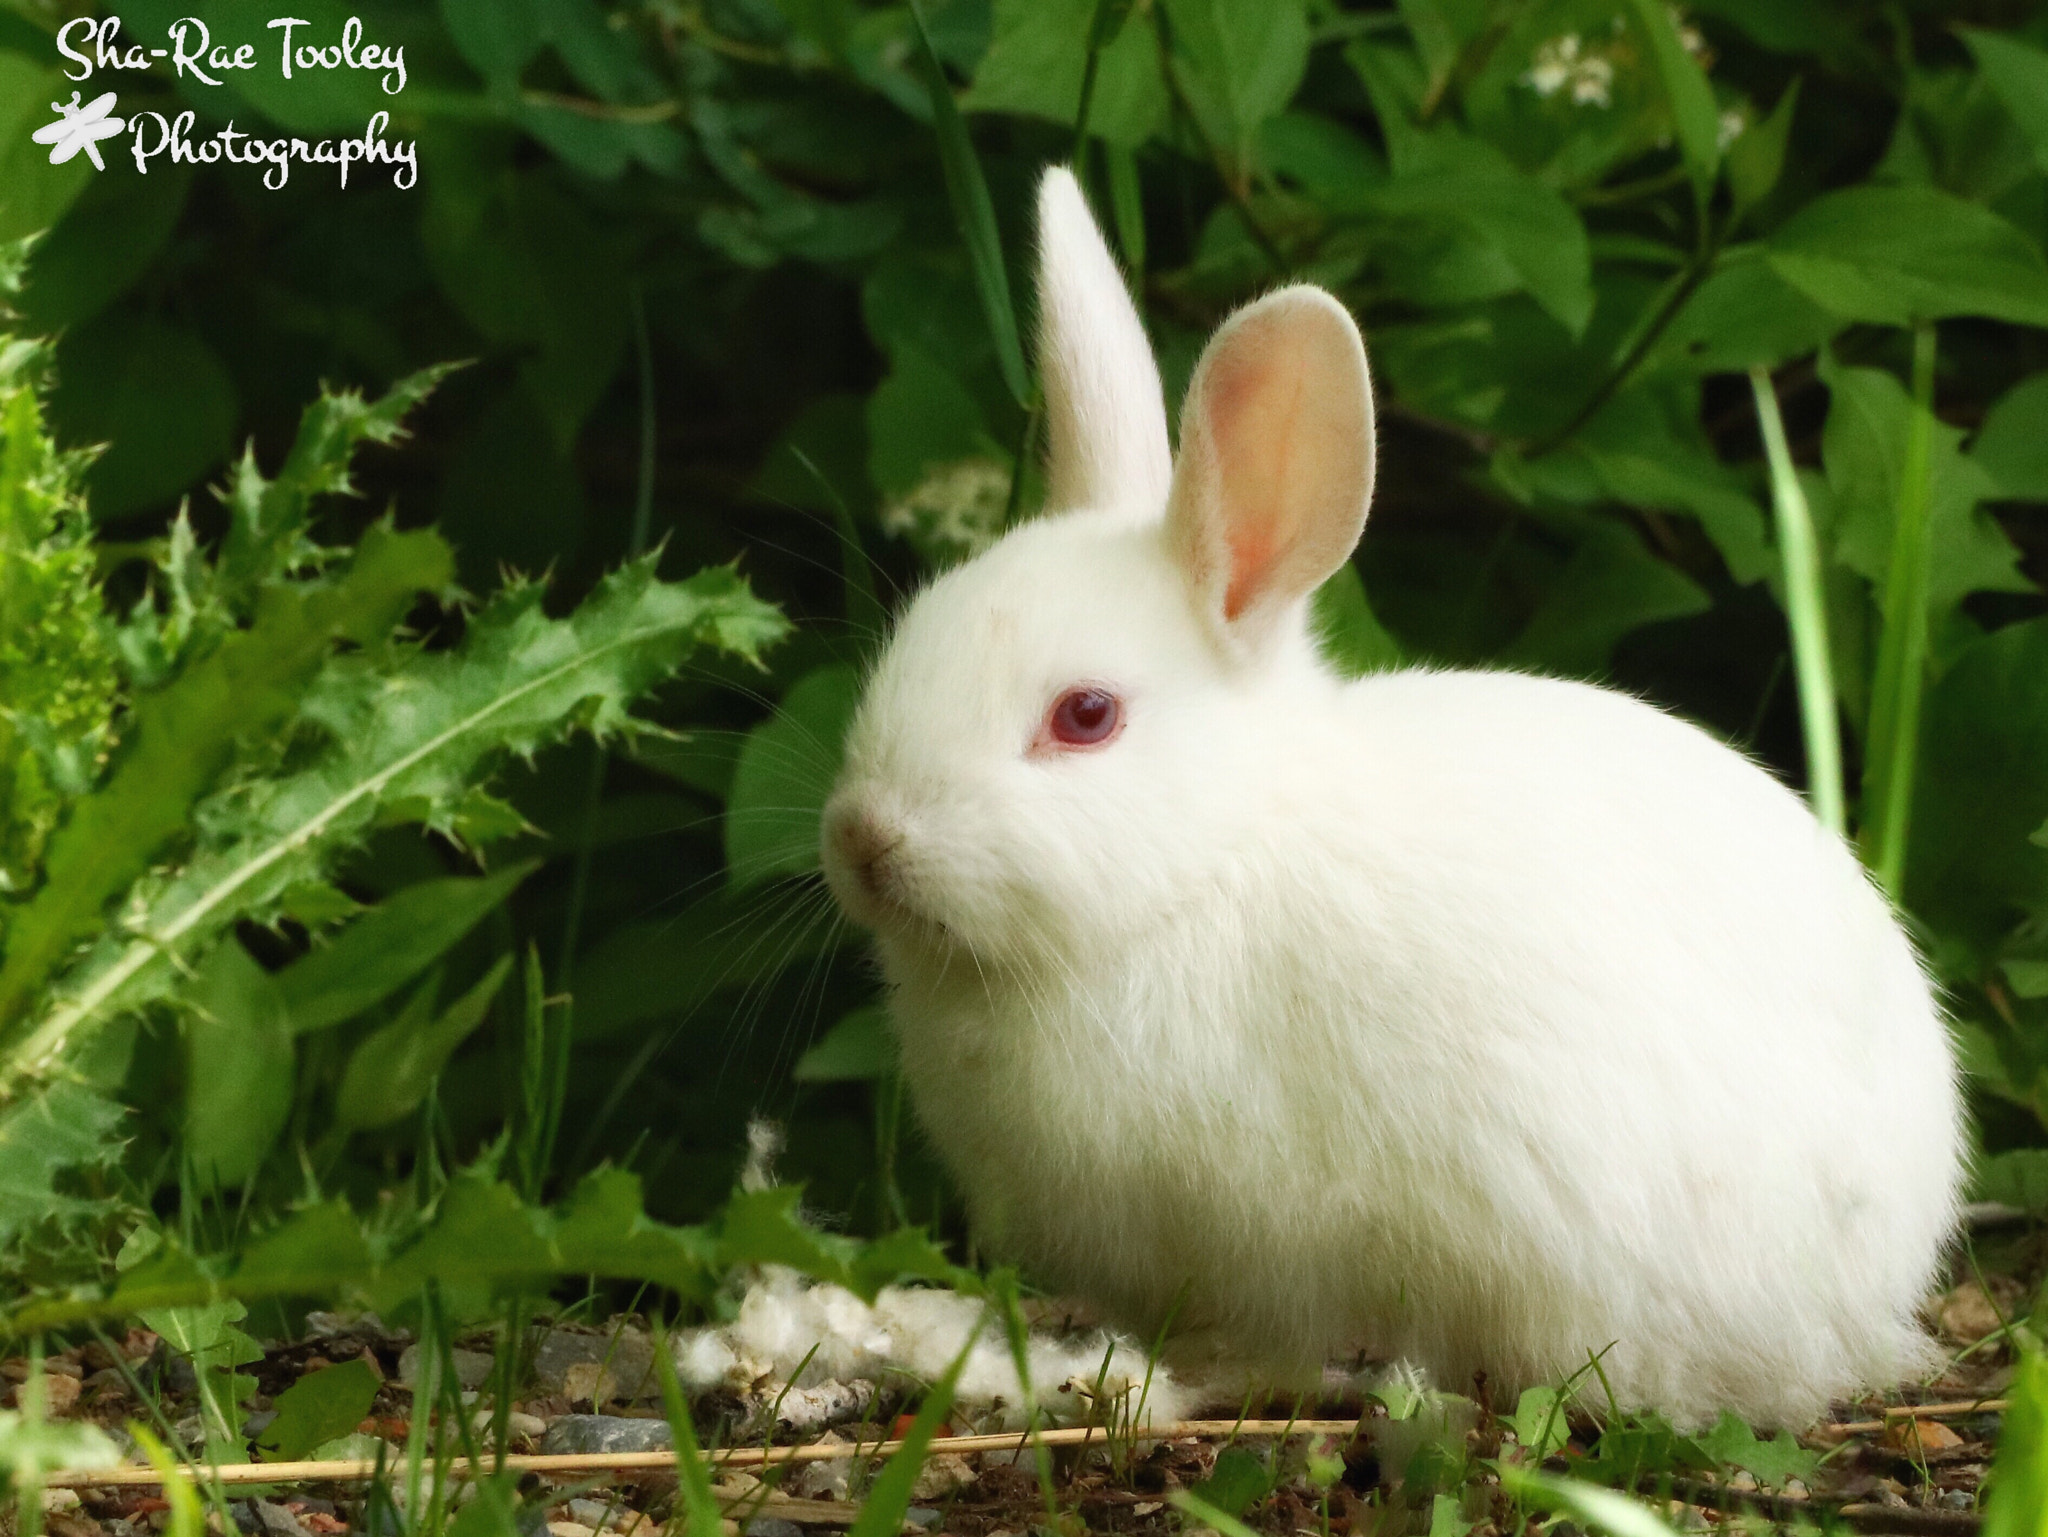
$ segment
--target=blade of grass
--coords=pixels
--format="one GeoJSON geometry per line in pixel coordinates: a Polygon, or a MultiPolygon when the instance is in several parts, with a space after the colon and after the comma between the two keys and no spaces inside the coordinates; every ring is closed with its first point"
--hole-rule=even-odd
{"type": "Polygon", "coordinates": [[[1194,1523],[1211,1528],[1225,1537],[1261,1537],[1254,1530],[1241,1520],[1210,1504],[1185,1489],[1172,1491],[1167,1497],[1170,1503],[1193,1519],[1194,1523]]]}
{"type": "Polygon", "coordinates": [[[1028,407],[1033,393],[1025,362],[995,213],[983,172],[931,41],[919,0],[911,0],[910,7],[918,40],[918,58],[932,106],[935,135],[948,195],[970,263],[1004,380],[1017,404],[1028,407]]]}
{"type": "Polygon", "coordinates": [[[722,1512],[711,1484],[708,1467],[696,1440],[690,1411],[678,1380],[666,1332],[661,1330],[656,1337],[655,1357],[664,1409],[670,1427],[677,1468],[679,1501],[684,1518],[683,1537],[721,1537],[722,1512]]]}
{"type": "Polygon", "coordinates": [[[1105,144],[1104,157],[1108,172],[1110,199],[1114,225],[1126,272],[1141,313],[1147,250],[1142,201],[1134,154],[1122,145],[1105,144]]]}
{"type": "Polygon", "coordinates": [[[178,1465],[166,1447],[146,1428],[131,1419],[126,1427],[129,1435],[162,1479],[163,1498],[169,1503],[169,1518],[164,1537],[205,1537],[205,1521],[200,1499],[191,1480],[181,1475],[178,1465]]]}
{"type": "Polygon", "coordinates": [[[1810,800],[1816,817],[1837,836],[1847,835],[1840,739],[1818,545],[1811,514],[1791,458],[1775,390],[1767,369],[1754,367],[1749,373],[1769,464],[1795,676],[1800,705],[1810,800]]]}
{"type": "Polygon", "coordinates": [[[934,1434],[950,1412],[955,1388],[986,1321],[985,1315],[970,1332],[966,1342],[939,1382],[932,1386],[897,1451],[874,1479],[861,1510],[847,1537],[894,1537],[901,1531],[910,1505],[914,1484],[928,1454],[934,1434]]]}
{"type": "Polygon", "coordinates": [[[1089,126],[1102,52],[1117,36],[1133,8],[1133,0],[1097,0],[1087,39],[1087,50],[1076,116],[1070,161],[1077,177],[1086,186],[1084,165],[1089,126]]]}
{"type": "MultiPolygon", "coordinates": [[[[1022,1311],[1016,1271],[1005,1268],[990,1279],[989,1288],[1000,1307],[1007,1339],[1027,1413],[1026,1432],[1038,1429],[1039,1409],[1031,1378],[1029,1359],[1029,1328],[1022,1311]]],[[[1057,1500],[1050,1449],[1041,1441],[1033,1440],[1033,1445],[1038,1483],[1049,1522],[1056,1531],[1059,1525],[1057,1500]]]]}
{"type": "Polygon", "coordinates": [[[1884,604],[1884,622],[1872,692],[1862,800],[1861,853],[1880,884],[1895,900],[1900,897],[1926,671],[1928,632],[1927,598],[1930,562],[1930,464],[1936,331],[1931,322],[1922,322],[1915,328],[1913,358],[1913,414],[1900,486],[1884,604]]]}
{"type": "Polygon", "coordinates": [[[1503,1462],[1498,1469],[1504,1489],[1521,1501],[1570,1516],[1578,1524],[1597,1528],[1618,1537],[1674,1537],[1673,1529],[1645,1505],[1613,1490],[1571,1479],[1550,1476],[1503,1462]]]}
{"type": "Polygon", "coordinates": [[[792,445],[789,451],[820,487],[831,507],[841,546],[842,570],[846,616],[856,635],[867,644],[878,647],[887,630],[887,615],[874,584],[870,560],[861,541],[858,527],[846,502],[832,482],[803,450],[792,445]]]}

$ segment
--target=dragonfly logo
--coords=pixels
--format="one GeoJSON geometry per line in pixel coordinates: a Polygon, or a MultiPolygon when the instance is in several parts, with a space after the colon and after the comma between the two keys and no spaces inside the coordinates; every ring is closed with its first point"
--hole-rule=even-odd
{"type": "Polygon", "coordinates": [[[53,102],[51,106],[60,118],[33,132],[32,138],[36,143],[52,145],[48,163],[55,165],[66,163],[83,150],[98,170],[106,170],[97,142],[120,135],[128,126],[122,118],[110,115],[116,103],[116,92],[106,92],[81,108],[81,92],[73,91],[69,104],[53,102]]]}

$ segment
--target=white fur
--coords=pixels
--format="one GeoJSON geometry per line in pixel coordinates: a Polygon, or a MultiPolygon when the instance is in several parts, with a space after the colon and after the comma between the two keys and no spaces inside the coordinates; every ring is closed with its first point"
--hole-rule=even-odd
{"type": "MultiPolygon", "coordinates": [[[[1962,1134],[1944,1024],[1906,936],[1853,857],[1782,784],[1704,732],[1618,692],[1517,674],[1404,671],[1342,683],[1316,658],[1304,604],[1330,563],[1265,559],[1231,532],[1305,492],[1333,520],[1370,484],[1371,454],[1298,432],[1298,445],[1185,455],[1170,500],[1212,521],[1193,535],[1162,515],[1167,494],[1041,518],[935,582],[911,605],[868,685],[824,827],[827,878],[852,915],[875,928],[912,1098],[987,1244],[1148,1332],[1176,1306],[1183,1353],[1242,1364],[1279,1386],[1310,1383],[1328,1350],[1349,1343],[1415,1362],[1454,1390],[1483,1368],[1501,1390],[1559,1379],[1595,1353],[1620,1399],[1696,1423],[1727,1407],[1760,1422],[1804,1423],[1833,1395],[1891,1382],[1928,1360],[1914,1317],[1954,1223],[1962,1134]],[[1086,752],[1042,751],[1048,706],[1077,682],[1111,688],[1126,706],[1121,736],[1086,752]],[[855,822],[878,859],[857,879],[845,847],[855,822]],[[1219,581],[1251,584],[1235,619],[1212,604],[1219,581]]],[[[1328,380],[1348,345],[1291,290],[1233,327],[1266,336],[1262,378],[1328,380]]],[[[1255,423],[1290,420],[1256,383],[1230,410],[1255,423]]],[[[1106,282],[1099,264],[1045,274],[1048,290],[1106,282]]],[[[1126,302],[1103,286],[1086,314],[1126,302]]],[[[1135,402],[1109,413],[1121,443],[1135,402]]]]}
{"type": "MultiPolygon", "coordinates": [[[[808,1284],[788,1270],[769,1269],[749,1287],[733,1323],[687,1331],[674,1341],[679,1378],[692,1389],[764,1390],[771,1398],[785,1383],[801,1388],[825,1382],[932,1383],[945,1374],[983,1318],[984,1303],[946,1290],[885,1287],[871,1306],[840,1286],[808,1284]]],[[[1149,1367],[1145,1353],[1129,1341],[1097,1332],[1057,1339],[1034,1333],[1027,1350],[1033,1401],[1046,1416],[1058,1421],[1167,1424],[1184,1417],[1188,1396],[1164,1366],[1149,1367]]],[[[984,1323],[956,1386],[956,1403],[1003,1426],[1020,1428],[1028,1417],[1011,1348],[999,1321],[984,1323]]]]}

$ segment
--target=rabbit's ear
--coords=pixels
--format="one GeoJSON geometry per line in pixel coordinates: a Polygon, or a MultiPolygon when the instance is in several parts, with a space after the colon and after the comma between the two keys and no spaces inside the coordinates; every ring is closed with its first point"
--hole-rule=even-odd
{"type": "Polygon", "coordinates": [[[1351,315],[1326,291],[1294,285],[1240,309],[1217,330],[1196,368],[1182,413],[1181,447],[1167,512],[1173,541],[1199,601],[1227,635],[1248,644],[1271,630],[1276,617],[1307,596],[1347,559],[1362,531],[1372,490],[1376,449],[1371,386],[1363,344],[1351,315]]]}
{"type": "Polygon", "coordinates": [[[1171,478],[1171,456],[1159,373],[1142,324],[1073,174],[1061,166],[1047,170],[1039,190],[1039,356],[1047,423],[1048,510],[1128,504],[1155,510],[1164,504],[1171,478]]]}

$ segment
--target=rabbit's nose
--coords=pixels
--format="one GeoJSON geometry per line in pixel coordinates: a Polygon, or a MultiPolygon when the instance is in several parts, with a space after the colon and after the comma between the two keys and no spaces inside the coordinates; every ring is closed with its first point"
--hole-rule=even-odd
{"type": "Polygon", "coordinates": [[[902,831],[864,806],[843,804],[833,808],[828,817],[827,837],[864,895],[872,899],[881,897],[887,856],[904,841],[902,831]]]}

